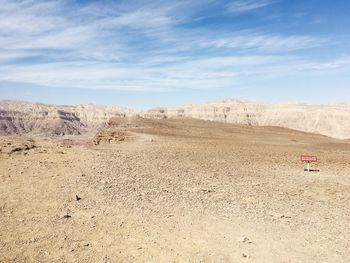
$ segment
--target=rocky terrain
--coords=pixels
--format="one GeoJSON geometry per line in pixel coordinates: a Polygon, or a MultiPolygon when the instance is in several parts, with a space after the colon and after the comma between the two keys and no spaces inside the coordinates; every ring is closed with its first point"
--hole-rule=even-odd
{"type": "Polygon", "coordinates": [[[0,136],[0,263],[41,262],[242,262],[277,263],[286,262],[332,262],[350,263],[350,142],[283,128],[228,124],[184,118],[180,119],[144,119],[140,117],[112,118],[108,126],[94,137],[74,136],[69,140],[63,137],[50,138],[0,136]],[[316,154],[320,162],[312,165],[313,172],[304,172],[304,166],[299,159],[300,154],[316,154]]]}
{"type": "Polygon", "coordinates": [[[113,106],[81,105],[63,106],[11,101],[0,101],[0,134],[19,134],[64,135],[75,135],[87,132],[95,132],[100,128],[105,126],[111,117],[139,115],[148,118],[182,118],[187,117],[220,122],[241,124],[255,126],[273,126],[284,127],[306,132],[316,133],[340,139],[350,139],[350,104],[311,105],[291,103],[287,104],[267,104],[255,102],[232,100],[210,102],[205,104],[191,104],[178,107],[166,108],[157,108],[140,111],[113,106]]]}
{"type": "Polygon", "coordinates": [[[216,101],[198,105],[194,104],[170,108],[159,108],[151,109],[144,113],[146,117],[168,118],[173,117],[188,117],[221,122],[243,124],[257,126],[276,126],[289,128],[301,131],[316,133],[321,134],[340,139],[350,139],[350,104],[311,105],[294,103],[280,104],[268,104],[246,101],[228,100],[216,101]]]}
{"type": "Polygon", "coordinates": [[[78,135],[90,131],[96,131],[97,129],[105,126],[111,117],[128,115],[133,114],[133,111],[125,108],[113,106],[82,105],[70,106],[65,106],[51,105],[39,103],[35,103],[12,101],[0,101],[0,134],[24,134],[28,133],[36,135],[78,135]]]}

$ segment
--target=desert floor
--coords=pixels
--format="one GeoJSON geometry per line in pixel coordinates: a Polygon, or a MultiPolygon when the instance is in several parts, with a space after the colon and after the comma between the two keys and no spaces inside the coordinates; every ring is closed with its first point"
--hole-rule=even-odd
{"type": "Polygon", "coordinates": [[[91,138],[79,137],[49,139],[6,136],[0,137],[0,262],[252,262],[350,262],[350,142],[280,128],[240,126],[193,120],[161,120],[135,125],[131,122],[126,130],[127,139],[93,146],[91,138]],[[313,154],[318,156],[319,162],[311,167],[319,171],[305,172],[299,158],[300,154],[313,154]]]}

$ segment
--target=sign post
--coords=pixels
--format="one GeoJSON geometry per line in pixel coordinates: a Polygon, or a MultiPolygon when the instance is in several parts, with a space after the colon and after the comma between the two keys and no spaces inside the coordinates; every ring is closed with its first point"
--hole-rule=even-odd
{"type": "Polygon", "coordinates": [[[317,158],[318,157],[314,156],[301,155],[300,158],[302,162],[306,162],[307,164],[307,169],[306,169],[309,173],[310,171],[310,163],[313,162],[317,162],[317,158]]]}

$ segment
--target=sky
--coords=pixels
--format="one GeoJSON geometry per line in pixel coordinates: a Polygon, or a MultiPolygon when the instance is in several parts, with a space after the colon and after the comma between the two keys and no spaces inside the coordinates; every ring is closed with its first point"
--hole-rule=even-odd
{"type": "Polygon", "coordinates": [[[269,102],[290,102],[295,101],[315,104],[339,102],[350,102],[350,0],[180,0],[124,1],[101,0],[97,1],[81,0],[0,0],[0,99],[9,99],[61,104],[72,104],[89,103],[144,108],[158,106],[173,106],[188,103],[198,103],[229,98],[269,102]]]}

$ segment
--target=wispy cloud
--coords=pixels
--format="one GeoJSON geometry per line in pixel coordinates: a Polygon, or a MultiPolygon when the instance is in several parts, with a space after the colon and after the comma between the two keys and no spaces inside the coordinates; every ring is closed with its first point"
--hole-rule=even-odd
{"type": "Polygon", "coordinates": [[[323,38],[312,37],[308,36],[283,36],[275,35],[253,32],[237,32],[235,36],[223,38],[218,38],[207,44],[209,45],[213,45],[218,48],[246,49],[256,49],[268,51],[284,52],[309,48],[320,46],[325,44],[327,40],[323,38]]]}
{"type": "MultiPolygon", "coordinates": [[[[311,66],[317,63],[292,54],[295,52],[328,44],[328,40],[322,37],[292,34],[267,33],[255,28],[244,30],[235,30],[224,28],[219,30],[198,26],[195,18],[198,12],[201,16],[203,1],[209,6],[216,5],[216,1],[207,0],[181,1],[142,1],[115,3],[98,3],[79,5],[75,2],[67,1],[0,0],[0,81],[14,82],[52,87],[130,90],[206,89],[221,87],[229,87],[243,83],[246,76],[281,73],[304,67],[313,70],[311,66]]],[[[246,12],[272,4],[272,1],[230,1],[229,6],[232,12],[246,12]]],[[[330,64],[340,66],[346,64],[337,61],[330,64]]],[[[224,8],[228,3],[219,1],[224,8]]]]}
{"type": "Polygon", "coordinates": [[[311,62],[310,61],[306,63],[299,68],[299,70],[306,70],[323,71],[334,70],[339,69],[350,66],[350,56],[343,56],[335,59],[331,59],[327,61],[311,62]]]}
{"type": "Polygon", "coordinates": [[[227,9],[229,12],[237,14],[246,12],[265,7],[275,3],[275,1],[267,0],[234,0],[227,5],[227,9]]]}

